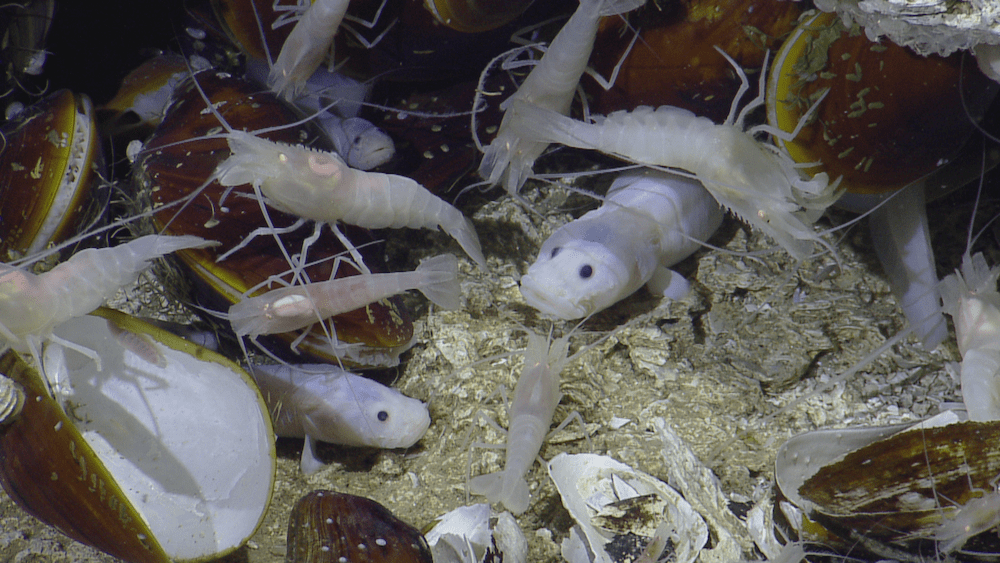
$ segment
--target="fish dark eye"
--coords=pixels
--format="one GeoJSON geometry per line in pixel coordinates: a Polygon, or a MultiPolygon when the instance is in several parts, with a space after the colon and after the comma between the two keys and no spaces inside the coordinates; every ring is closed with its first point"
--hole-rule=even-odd
{"type": "Polygon", "coordinates": [[[384,422],[389,418],[389,414],[385,411],[380,411],[377,413],[377,417],[379,421],[384,422]]]}
{"type": "Polygon", "coordinates": [[[551,253],[550,258],[555,258],[560,251],[561,251],[561,247],[556,247],[552,249],[551,253]]]}
{"type": "Polygon", "coordinates": [[[579,275],[582,279],[586,279],[590,278],[593,274],[593,270],[592,266],[588,264],[581,267],[579,271],[579,275]]]}

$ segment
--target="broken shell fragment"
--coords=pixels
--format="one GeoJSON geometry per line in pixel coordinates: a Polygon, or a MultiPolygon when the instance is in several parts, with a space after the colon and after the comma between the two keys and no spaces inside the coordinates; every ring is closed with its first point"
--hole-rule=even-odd
{"type": "Polygon", "coordinates": [[[26,399],[21,415],[0,428],[0,482],[11,498],[34,516],[73,538],[129,562],[188,561],[219,557],[240,547],[257,528],[270,501],[275,471],[274,437],[264,403],[248,375],[231,361],[120,312],[102,309],[89,316],[72,319],[55,330],[57,336],[79,347],[79,351],[50,341],[42,353],[47,377],[41,376],[36,365],[11,351],[0,357],[0,370],[25,389],[26,399]],[[100,370],[89,353],[100,359],[100,370]]]}
{"type": "Polygon", "coordinates": [[[286,562],[291,563],[344,563],[357,562],[432,563],[431,552],[425,539],[418,530],[395,517],[387,508],[370,499],[327,490],[316,490],[303,497],[295,506],[289,519],[286,562]]]}
{"type": "Polygon", "coordinates": [[[494,517],[490,506],[487,502],[473,505],[458,507],[437,519],[437,523],[426,535],[435,563],[474,563],[499,560],[508,563],[527,563],[527,540],[510,511],[505,511],[494,517]]]}
{"type": "Polygon", "coordinates": [[[646,550],[648,544],[654,541],[664,543],[673,550],[672,561],[679,563],[693,562],[708,539],[708,529],[704,520],[679,493],[665,483],[609,457],[590,454],[560,454],[548,463],[549,472],[565,506],[577,523],[571,538],[563,543],[563,557],[572,562],[611,562],[634,559],[646,550]]]}

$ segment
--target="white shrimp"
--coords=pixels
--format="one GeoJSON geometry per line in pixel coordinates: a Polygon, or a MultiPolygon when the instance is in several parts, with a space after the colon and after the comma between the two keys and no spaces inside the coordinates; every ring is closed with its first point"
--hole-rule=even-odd
{"type": "Polygon", "coordinates": [[[680,108],[665,106],[654,108],[643,106],[631,111],[614,112],[591,123],[581,122],[547,109],[516,100],[508,111],[518,120],[521,134],[530,140],[598,150],[640,164],[684,169],[694,173],[718,202],[747,222],[765,232],[797,259],[807,258],[814,242],[831,249],[812,228],[812,223],[839,197],[838,182],[830,183],[825,173],[816,174],[811,180],[804,180],[788,155],[773,147],[766,147],[752,138],[755,128],[746,133],[740,128],[746,112],[761,103],[758,98],[742,110],[740,117],[734,122],[731,114],[724,124],[716,125],[709,119],[680,108]]]}
{"type": "Polygon", "coordinates": [[[562,396],[559,388],[561,371],[569,361],[567,357],[569,335],[556,339],[550,346],[545,336],[528,333],[528,347],[524,355],[524,368],[515,387],[514,398],[509,409],[509,421],[506,448],[506,461],[503,471],[475,477],[470,481],[470,490],[474,493],[484,495],[492,502],[500,502],[514,514],[522,514],[529,506],[529,492],[525,476],[539,452],[548,432],[555,410],[562,396]]]}
{"type": "Polygon", "coordinates": [[[479,170],[480,175],[492,184],[499,183],[504,176],[507,193],[515,194],[530,174],[535,160],[549,144],[528,138],[520,130],[521,123],[510,115],[510,104],[517,100],[533,104],[565,115],[569,111],[571,103],[594,46],[600,17],[628,12],[644,4],[646,0],[581,0],[580,5],[549,45],[544,55],[515,93],[501,105],[506,111],[496,137],[486,149],[479,170]]]}
{"type": "Polygon", "coordinates": [[[307,80],[317,69],[330,49],[333,39],[339,28],[348,8],[349,0],[316,0],[302,15],[284,43],[268,77],[268,86],[278,95],[291,102],[303,89],[307,80]]]}
{"type": "Polygon", "coordinates": [[[366,228],[440,228],[452,236],[481,269],[486,267],[477,235],[470,221],[457,209],[435,196],[415,181],[406,177],[351,169],[336,153],[315,150],[298,145],[276,143],[242,131],[232,131],[226,135],[232,155],[216,167],[212,179],[227,187],[250,184],[267,199],[267,203],[280,210],[322,223],[341,221],[366,228]]]}
{"type": "Polygon", "coordinates": [[[577,319],[607,308],[647,284],[653,293],[676,299],[685,296],[689,286],[682,276],[668,269],[694,252],[712,235],[722,222],[723,213],[717,203],[698,181],[668,172],[648,170],[619,176],[610,186],[604,205],[563,226],[552,234],[541,247],[538,257],[521,280],[521,292],[526,302],[544,313],[564,319],[577,319]]]}
{"type": "Polygon", "coordinates": [[[308,326],[328,317],[351,311],[410,289],[417,289],[438,306],[448,309],[457,309],[460,305],[461,290],[457,275],[457,260],[453,255],[445,254],[424,260],[413,272],[358,275],[276,289],[259,296],[244,299],[230,307],[228,317],[237,336],[254,336],[287,332],[308,326]]]}
{"type": "Polygon", "coordinates": [[[304,437],[305,441],[301,462],[303,472],[311,474],[323,466],[315,457],[315,441],[323,441],[342,445],[384,448],[408,448],[421,438],[429,427],[430,419],[426,405],[421,401],[406,396],[394,389],[331,365],[320,364],[295,366],[283,365],[253,366],[252,371],[272,414],[276,436],[285,437],[304,437]]]}
{"type": "Polygon", "coordinates": [[[974,421],[987,421],[1000,420],[1000,294],[997,289],[997,281],[1000,276],[1000,266],[990,268],[981,252],[970,256],[966,252],[959,271],[944,278],[940,285],[944,312],[953,317],[959,350],[962,355],[961,370],[961,385],[963,397],[970,419],[974,421]]]}
{"type": "Polygon", "coordinates": [[[18,352],[30,352],[37,361],[40,357],[42,341],[55,338],[52,329],[69,319],[87,314],[101,306],[122,287],[136,281],[140,272],[150,265],[151,260],[181,249],[205,247],[216,243],[193,236],[171,236],[147,235],[113,248],[84,249],[46,273],[36,274],[10,265],[0,264],[0,334],[6,341],[6,345],[18,352]]]}

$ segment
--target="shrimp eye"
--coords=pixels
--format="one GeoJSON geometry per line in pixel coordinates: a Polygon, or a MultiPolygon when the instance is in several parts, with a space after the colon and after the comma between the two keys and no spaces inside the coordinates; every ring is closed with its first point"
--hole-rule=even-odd
{"type": "Polygon", "coordinates": [[[586,279],[590,278],[593,274],[593,270],[592,266],[588,264],[581,267],[579,271],[579,275],[582,279],[586,279]]]}
{"type": "Polygon", "coordinates": [[[550,258],[555,258],[560,251],[561,251],[561,247],[556,247],[552,249],[551,253],[550,258]]]}
{"type": "Polygon", "coordinates": [[[380,411],[377,413],[377,417],[379,421],[384,422],[389,418],[389,414],[385,411],[380,411]]]}

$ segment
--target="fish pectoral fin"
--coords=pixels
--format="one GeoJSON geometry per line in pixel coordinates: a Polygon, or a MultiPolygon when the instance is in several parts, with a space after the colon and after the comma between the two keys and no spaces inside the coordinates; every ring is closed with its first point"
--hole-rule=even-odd
{"type": "Polygon", "coordinates": [[[315,451],[315,441],[310,434],[306,434],[300,464],[302,472],[307,475],[315,473],[325,466],[317,457],[315,451]]]}
{"type": "Polygon", "coordinates": [[[659,267],[654,270],[653,275],[646,284],[649,291],[655,295],[663,295],[664,297],[676,300],[683,299],[690,291],[690,283],[681,275],[674,271],[664,267],[659,267]]]}

